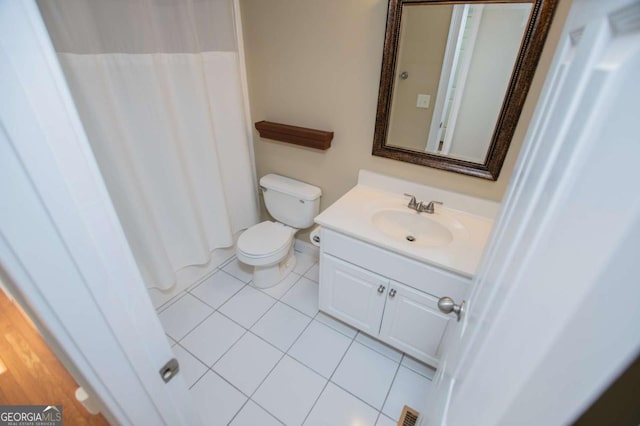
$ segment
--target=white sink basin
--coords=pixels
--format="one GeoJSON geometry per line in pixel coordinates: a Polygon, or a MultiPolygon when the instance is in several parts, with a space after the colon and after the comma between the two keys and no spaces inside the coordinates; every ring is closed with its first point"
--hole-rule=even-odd
{"type": "Polygon", "coordinates": [[[447,245],[453,240],[453,234],[445,222],[444,224],[441,218],[436,219],[436,216],[424,213],[420,214],[409,210],[383,209],[374,213],[371,218],[373,225],[381,232],[399,241],[403,241],[412,245],[430,247],[439,247],[447,245]]]}

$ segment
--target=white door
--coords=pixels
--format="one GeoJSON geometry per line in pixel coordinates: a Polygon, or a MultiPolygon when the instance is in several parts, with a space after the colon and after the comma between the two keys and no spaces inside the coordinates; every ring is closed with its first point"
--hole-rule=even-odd
{"type": "Polygon", "coordinates": [[[638,129],[640,114],[640,0],[591,1],[575,0],[532,124],[528,134],[497,225],[467,299],[463,319],[447,333],[447,346],[422,425],[556,425],[572,423],[640,351],[638,254],[640,250],[640,133],[638,129]]]}
{"type": "Polygon", "coordinates": [[[322,254],[321,267],[322,286],[320,286],[319,303],[320,309],[373,336],[378,336],[384,308],[389,283],[386,278],[378,275],[326,254],[322,254]]]}
{"type": "Polygon", "coordinates": [[[430,365],[437,367],[444,334],[447,327],[450,323],[455,322],[455,319],[440,312],[437,306],[438,298],[391,280],[386,303],[379,338],[406,353],[430,365]]]}
{"type": "Polygon", "coordinates": [[[0,0],[0,275],[10,291],[35,320],[48,344],[83,388],[92,395],[111,424],[136,425],[195,425],[200,424],[181,373],[165,384],[160,374],[161,368],[173,355],[134,261],[90,149],[47,33],[34,1],[0,0]]]}

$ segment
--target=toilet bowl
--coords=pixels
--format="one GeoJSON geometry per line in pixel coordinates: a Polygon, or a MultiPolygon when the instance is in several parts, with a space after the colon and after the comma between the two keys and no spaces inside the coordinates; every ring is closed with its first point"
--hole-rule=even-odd
{"type": "Polygon", "coordinates": [[[260,185],[267,209],[277,222],[271,221],[264,221],[249,228],[240,235],[236,248],[236,254],[239,261],[253,267],[253,276],[252,283],[255,287],[262,288],[272,287],[280,282],[294,269],[296,262],[294,247],[294,235],[300,229],[309,227],[313,225],[313,218],[318,214],[321,192],[320,188],[286,177],[269,173],[260,179],[260,185]]]}
{"type": "Polygon", "coordinates": [[[253,285],[260,288],[265,288],[276,284],[292,271],[296,263],[293,247],[294,237],[297,230],[275,222],[265,221],[250,228],[242,234],[238,240],[236,253],[239,261],[254,267],[253,276],[253,285]]]}

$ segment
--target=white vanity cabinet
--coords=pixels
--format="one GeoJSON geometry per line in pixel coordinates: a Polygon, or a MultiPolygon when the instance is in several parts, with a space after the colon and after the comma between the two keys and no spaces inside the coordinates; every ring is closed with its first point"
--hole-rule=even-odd
{"type": "Polygon", "coordinates": [[[398,349],[428,364],[437,367],[446,328],[456,318],[452,315],[446,315],[437,310],[438,297],[448,296],[460,301],[466,292],[470,279],[428,265],[325,228],[321,232],[320,281],[319,305],[321,310],[398,349]]]}

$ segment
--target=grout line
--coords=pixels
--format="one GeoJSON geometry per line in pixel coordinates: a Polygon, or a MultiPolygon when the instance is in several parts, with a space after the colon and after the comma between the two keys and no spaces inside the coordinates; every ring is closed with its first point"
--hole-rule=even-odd
{"type": "MultiPolygon", "coordinates": [[[[222,314],[225,314],[219,309],[221,309],[241,292],[245,290],[249,286],[252,290],[259,291],[253,287],[248,284],[245,285],[216,309],[222,314]]],[[[248,327],[246,327],[234,320],[234,321],[240,325],[244,328],[249,329],[255,325],[272,307],[278,300],[261,292],[259,293],[267,296],[272,299],[274,303],[268,307],[266,311],[256,320],[248,327]]]]}
{"type": "MultiPolygon", "coordinates": [[[[239,280],[246,284],[249,284],[251,281],[252,283],[253,275],[252,273],[250,277],[247,282],[246,280],[242,278],[236,275],[235,275],[231,272],[227,271],[224,269],[222,268],[228,268],[226,267],[232,263],[230,261],[228,264],[221,268],[219,269],[239,280]]],[[[234,260],[236,260],[235,257],[234,260]]],[[[240,261],[237,262],[240,263],[240,261]]]]}
{"type": "Polygon", "coordinates": [[[227,266],[229,264],[235,259],[237,258],[237,257],[234,249],[234,253],[227,259],[222,262],[218,267],[218,269],[222,270],[222,268],[227,266]]]}
{"type": "MultiPolygon", "coordinates": [[[[298,340],[300,337],[306,330],[313,321],[313,318],[300,313],[299,310],[295,312],[299,313],[305,317],[303,318],[307,321],[304,327],[297,335],[293,342],[283,351],[282,349],[278,348],[281,352],[282,351],[287,354],[288,352],[298,340]]],[[[277,301],[269,310],[275,308],[279,303],[295,311],[295,309],[284,303],[277,301]]],[[[254,334],[259,337],[261,337],[255,331],[249,330],[254,334]]],[[[262,318],[254,324],[252,328],[259,323],[262,318]]],[[[265,337],[263,340],[267,341],[265,337]]],[[[266,312],[265,315],[266,317],[266,312]]]]}
{"type": "MultiPolygon", "coordinates": [[[[370,407],[379,412],[383,409],[385,403],[392,385],[399,368],[400,364],[396,363],[398,364],[397,368],[386,395],[384,401],[383,399],[382,407],[379,409],[350,391],[339,384],[332,380],[335,373],[338,367],[336,369],[332,375],[330,380],[333,384],[370,407]]],[[[349,347],[348,351],[354,343],[358,344],[368,349],[372,350],[367,346],[355,340],[354,336],[352,343],[349,347]]],[[[342,363],[342,359],[338,365],[338,366],[342,363]]],[[[394,362],[396,361],[390,360],[394,362]]],[[[346,351],[345,354],[346,357],[346,351]]]]}
{"type": "Polygon", "coordinates": [[[236,386],[231,382],[219,373],[215,371],[212,369],[210,369],[211,372],[219,377],[231,386],[248,399],[250,398],[236,386]]]}
{"type": "MultiPolygon", "coordinates": [[[[267,415],[274,419],[275,421],[284,426],[284,423],[280,421],[280,420],[267,410],[252,399],[248,398],[245,402],[235,414],[229,422],[228,425],[230,425],[249,402],[251,402],[256,405],[260,408],[267,413],[267,415]]],[[[258,426],[260,425],[255,425],[258,426]]]]}
{"type": "Polygon", "coordinates": [[[218,310],[216,312],[225,318],[231,321],[235,324],[239,326],[245,330],[248,331],[249,329],[224,313],[218,310]]]}
{"type": "Polygon", "coordinates": [[[156,308],[157,314],[163,311],[167,308],[175,303],[178,299],[182,297],[187,293],[192,294],[189,292],[199,286],[207,280],[218,272],[222,271],[219,266],[214,268],[210,271],[186,287],[179,293],[173,296],[173,297],[166,301],[156,308]]]}
{"type": "Polygon", "coordinates": [[[308,317],[315,319],[319,311],[319,307],[316,313],[312,316],[302,311],[302,310],[283,300],[286,296],[288,294],[298,285],[301,279],[305,277],[299,275],[299,278],[291,287],[285,294],[283,294],[279,301],[287,305],[308,317]]]}
{"type": "Polygon", "coordinates": [[[300,276],[304,277],[307,272],[316,264],[314,263],[313,263],[301,272],[297,272],[300,276]]]}
{"type": "Polygon", "coordinates": [[[435,376],[435,372],[438,370],[433,368],[435,367],[430,366],[423,362],[411,357],[411,356],[403,352],[403,356],[400,363],[402,367],[404,367],[415,373],[420,375],[425,378],[431,381],[433,381],[433,377],[428,376],[423,372],[417,370],[419,369],[415,369],[408,365],[406,365],[402,363],[405,359],[405,358],[409,358],[415,362],[416,362],[425,366],[430,369],[434,369],[434,378],[435,376]]]}
{"type": "MultiPolygon", "coordinates": [[[[286,355],[287,354],[281,351],[282,355],[269,371],[251,394],[249,397],[252,401],[255,394],[270,376],[275,369],[286,355]]],[[[267,409],[261,406],[264,409],[269,412],[267,409]]]]}
{"type": "Polygon", "coordinates": [[[358,330],[347,324],[342,322],[319,310],[317,314],[314,317],[314,319],[323,325],[341,334],[350,339],[354,339],[357,335],[358,334],[358,330]],[[318,317],[322,314],[327,317],[331,320],[336,321],[350,328],[356,332],[353,336],[349,335],[335,327],[324,322],[318,319],[318,317]]]}
{"type": "Polygon", "coordinates": [[[263,314],[254,321],[251,324],[247,329],[250,330],[254,326],[260,321],[261,321],[266,314],[278,303],[277,299],[273,299],[273,303],[267,308],[263,314]]]}
{"type": "MultiPolygon", "coordinates": [[[[360,401],[377,412],[381,412],[381,409],[379,409],[355,394],[342,386],[333,381],[330,381],[331,383],[342,390],[360,401]]],[[[384,402],[383,405],[384,407],[384,402]]]]}
{"type": "Polygon", "coordinates": [[[219,269],[219,271],[241,282],[246,285],[250,283],[253,280],[251,280],[248,282],[246,282],[238,277],[222,269],[219,269]]]}
{"type": "MultiPolygon", "coordinates": [[[[294,341],[289,347],[286,352],[284,352],[281,358],[277,361],[269,372],[262,381],[257,387],[255,391],[249,397],[251,401],[252,401],[278,420],[279,421],[281,420],[264,407],[263,407],[254,400],[253,401],[253,397],[257,391],[263,384],[276,368],[284,358],[285,356],[289,356],[293,360],[300,363],[302,365],[317,374],[324,379],[324,377],[316,372],[305,364],[288,354],[288,352],[297,342],[307,329],[313,320],[313,318],[299,334],[294,341]]],[[[263,340],[260,336],[256,336],[263,340]]],[[[276,347],[268,342],[272,346],[276,347]]],[[[275,348],[279,350],[281,349],[275,348]]]]}
{"type": "MultiPolygon", "coordinates": [[[[202,363],[210,370],[221,358],[225,356],[228,351],[240,340],[249,330],[241,324],[240,324],[217,309],[213,308],[215,310],[202,321],[181,338],[181,339],[175,342],[195,358],[202,363]],[[227,350],[210,366],[205,362],[199,358],[185,347],[180,342],[184,339],[210,317],[214,315],[216,312],[225,318],[231,321],[240,327],[245,331],[243,333],[227,350]]],[[[229,301],[233,296],[228,299],[229,301]]]]}
{"type": "MultiPolygon", "coordinates": [[[[337,363],[328,379],[323,388],[314,402],[311,408],[308,412],[303,421],[303,425],[304,424],[313,410],[317,404],[320,398],[326,389],[329,383],[332,383],[337,386],[331,379],[332,379],[335,373],[343,361],[346,355],[353,344],[355,340],[355,335],[351,341],[349,345],[343,354],[339,362],[337,363]]],[[[301,362],[305,366],[307,365],[301,362]]]]}
{"type": "MultiPolygon", "coordinates": [[[[273,418],[279,423],[284,426],[285,425],[281,420],[268,410],[252,398],[249,398],[249,400],[247,400],[252,402],[262,409],[269,415],[273,418]]],[[[258,426],[260,425],[255,425],[258,426]]]]}
{"type": "Polygon", "coordinates": [[[372,336],[371,336],[364,332],[359,330],[356,336],[356,341],[364,346],[385,357],[397,363],[401,363],[402,359],[404,356],[404,352],[401,351],[386,344],[372,336]],[[397,360],[379,350],[372,346],[369,346],[365,341],[361,341],[357,339],[358,335],[363,335],[366,340],[368,338],[384,346],[388,347],[392,350],[400,354],[400,360],[397,360]]]}
{"type": "MultiPolygon", "coordinates": [[[[216,375],[217,376],[232,387],[242,395],[247,398],[247,402],[249,399],[249,397],[232,383],[220,374],[215,371],[211,369],[209,369],[205,375],[209,372],[216,375]]],[[[237,411],[239,412],[242,407],[237,411]]]]}
{"type": "Polygon", "coordinates": [[[232,348],[236,346],[240,340],[242,340],[247,333],[249,333],[249,330],[245,329],[245,332],[231,345],[223,353],[212,365],[207,367],[212,371],[215,372],[213,369],[216,364],[230,352],[232,348]]]}
{"type": "Polygon", "coordinates": [[[237,294],[244,289],[244,287],[248,285],[249,284],[244,284],[230,296],[226,299],[217,307],[214,306],[210,304],[205,300],[201,298],[197,295],[190,292],[187,293],[189,294],[208,306],[215,310],[217,310],[225,304],[232,298],[237,294]]]}
{"type": "Polygon", "coordinates": [[[207,369],[202,376],[201,376],[187,389],[190,390],[207,374],[210,370],[211,369],[207,369]]]}
{"type": "MultiPolygon", "coordinates": [[[[298,342],[300,338],[307,330],[313,321],[313,317],[298,335],[291,345],[289,347],[285,353],[288,354],[292,347],[298,342]]],[[[292,359],[294,359],[299,362],[300,362],[308,368],[310,368],[300,361],[299,361],[295,358],[293,356],[289,355],[292,359]]]]}
{"type": "Polygon", "coordinates": [[[286,354],[286,351],[283,351],[279,348],[275,346],[275,345],[264,338],[256,334],[250,330],[247,331],[255,337],[261,340],[266,343],[272,347],[276,349],[283,354],[286,354]]]}
{"type": "Polygon", "coordinates": [[[377,419],[375,425],[378,425],[379,420],[384,417],[385,418],[389,419],[394,425],[398,422],[397,421],[392,419],[381,411],[379,411],[379,414],[377,419]]]}
{"type": "Polygon", "coordinates": [[[275,298],[279,300],[286,295],[291,288],[296,284],[301,276],[295,272],[291,271],[288,275],[275,285],[264,289],[253,286],[256,289],[271,297],[275,298]],[[291,285],[280,297],[276,297],[270,294],[265,291],[271,288],[274,288],[282,284],[290,275],[298,276],[298,280],[297,278],[291,285]]]}
{"type": "Polygon", "coordinates": [[[326,381],[321,391],[316,398],[314,402],[309,410],[306,414],[303,420],[302,424],[304,424],[307,420],[309,416],[317,404],[327,387],[330,382],[331,381],[327,380],[326,381]]]}
{"type": "MultiPolygon", "coordinates": [[[[205,366],[205,369],[203,373],[195,380],[193,384],[189,385],[188,384],[188,389],[190,389],[207,373],[209,369],[208,365],[192,353],[186,348],[178,343],[176,343],[172,348],[172,353],[175,355],[173,352],[173,347],[178,346],[197,361],[204,366],[205,366]]],[[[186,381],[186,375],[185,378],[185,383],[186,381]]]]}
{"type": "Polygon", "coordinates": [[[396,371],[392,380],[384,400],[381,407],[380,411],[382,414],[382,412],[391,392],[391,390],[396,379],[401,366],[399,362],[398,365],[396,369],[396,371]]]}
{"type": "Polygon", "coordinates": [[[295,280],[293,284],[280,298],[280,300],[286,296],[300,281],[300,280],[303,276],[299,274],[292,271],[290,272],[298,276],[298,279],[295,280]]]}
{"type": "Polygon", "coordinates": [[[357,335],[352,338],[350,343],[346,350],[339,361],[329,377],[328,381],[332,381],[332,380],[337,370],[343,361],[355,341],[357,335]]]}
{"type": "MultiPolygon", "coordinates": [[[[214,310],[208,314],[200,321],[186,333],[181,337],[178,339],[172,338],[178,343],[183,340],[183,339],[197,328],[205,321],[215,313],[215,308],[214,310]]],[[[208,305],[206,307],[210,308],[208,305]]]]}
{"type": "MultiPolygon", "coordinates": [[[[210,370],[209,368],[206,368],[202,374],[194,381],[194,383],[188,386],[188,390],[190,390],[194,387],[196,383],[200,381],[210,370]]],[[[186,382],[186,378],[185,376],[185,380],[186,382]]]]}
{"type": "Polygon", "coordinates": [[[202,284],[220,270],[218,267],[216,267],[201,277],[193,283],[186,287],[183,291],[189,292],[192,289],[202,284]]]}
{"type": "Polygon", "coordinates": [[[223,357],[224,357],[229,350],[240,340],[249,331],[243,327],[244,331],[220,356],[216,359],[212,365],[209,365],[208,363],[201,359],[187,348],[178,342],[177,344],[179,346],[204,365],[208,369],[212,369],[215,364],[223,357]]]}
{"type": "Polygon", "coordinates": [[[181,292],[175,295],[155,309],[158,315],[166,310],[171,306],[173,305],[186,295],[186,291],[182,290],[181,292]]]}
{"type": "Polygon", "coordinates": [[[301,276],[317,284],[319,284],[319,280],[313,279],[313,278],[306,275],[301,276]]]}
{"type": "Polygon", "coordinates": [[[312,320],[315,318],[315,314],[312,316],[304,312],[298,308],[290,304],[280,300],[280,302],[284,304],[309,318],[312,320]]]}
{"type": "Polygon", "coordinates": [[[229,421],[227,424],[228,425],[229,425],[233,422],[240,412],[241,412],[251,399],[249,398],[248,397],[238,410],[229,421]]]}

